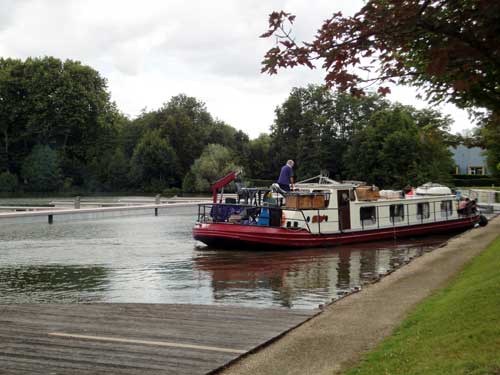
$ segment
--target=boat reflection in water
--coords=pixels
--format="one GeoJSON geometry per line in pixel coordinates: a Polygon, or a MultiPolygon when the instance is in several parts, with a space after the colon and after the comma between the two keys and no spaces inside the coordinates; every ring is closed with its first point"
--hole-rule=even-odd
{"type": "Polygon", "coordinates": [[[389,271],[397,268],[427,251],[434,249],[450,238],[446,236],[433,236],[419,239],[377,242],[323,249],[311,249],[261,252],[255,251],[229,251],[201,248],[195,260],[195,266],[200,270],[211,274],[214,303],[237,304],[252,306],[280,306],[290,308],[314,308],[321,304],[337,298],[376,279],[389,271]]]}

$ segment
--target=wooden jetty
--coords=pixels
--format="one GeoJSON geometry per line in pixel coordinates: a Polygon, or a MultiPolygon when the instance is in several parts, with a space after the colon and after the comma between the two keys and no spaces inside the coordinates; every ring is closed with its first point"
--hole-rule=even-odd
{"type": "Polygon", "coordinates": [[[213,373],[243,355],[278,337],[317,314],[318,310],[261,309],[206,305],[144,304],[104,304],[22,304],[0,305],[0,373],[15,374],[204,374],[213,373]]]}
{"type": "Polygon", "coordinates": [[[153,215],[157,216],[163,213],[167,213],[173,209],[177,209],[185,207],[195,207],[200,201],[194,201],[192,202],[185,202],[167,203],[120,206],[81,208],[75,208],[47,207],[42,209],[19,212],[0,212],[0,224],[40,223],[45,222],[51,224],[58,221],[64,222],[68,221],[87,220],[93,220],[105,218],[111,218],[131,216],[153,215]]]}

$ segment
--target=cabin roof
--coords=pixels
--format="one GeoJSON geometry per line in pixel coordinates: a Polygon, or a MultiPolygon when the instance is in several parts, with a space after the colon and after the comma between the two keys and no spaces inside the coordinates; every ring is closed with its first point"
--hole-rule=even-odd
{"type": "Polygon", "coordinates": [[[294,187],[301,189],[313,189],[334,190],[339,190],[352,189],[358,186],[352,183],[338,183],[334,184],[330,183],[326,183],[322,184],[318,183],[299,183],[294,185],[296,186],[294,187]]]}
{"type": "Polygon", "coordinates": [[[404,198],[394,199],[390,199],[380,198],[376,200],[359,200],[353,201],[350,203],[361,204],[371,204],[375,203],[392,204],[407,204],[413,202],[436,202],[444,200],[452,200],[456,199],[456,195],[417,195],[415,196],[408,196],[404,198]]]}

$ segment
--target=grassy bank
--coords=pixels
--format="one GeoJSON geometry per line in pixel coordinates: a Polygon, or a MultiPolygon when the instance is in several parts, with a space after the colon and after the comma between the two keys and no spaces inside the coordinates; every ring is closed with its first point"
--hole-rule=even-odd
{"type": "Polygon", "coordinates": [[[358,367],[346,372],[346,375],[375,374],[475,374],[500,375],[500,236],[485,251],[466,266],[462,272],[453,279],[448,287],[438,292],[420,304],[394,333],[391,337],[387,338],[375,351],[367,355],[358,367]]]}

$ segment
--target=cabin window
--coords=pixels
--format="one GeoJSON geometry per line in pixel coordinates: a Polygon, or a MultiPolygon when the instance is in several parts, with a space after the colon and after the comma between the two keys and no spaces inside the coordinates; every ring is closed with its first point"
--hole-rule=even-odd
{"type": "Polygon", "coordinates": [[[430,216],[430,207],[428,202],[424,202],[426,203],[418,203],[417,206],[417,218],[420,219],[428,219],[430,216]]]}
{"type": "Polygon", "coordinates": [[[369,207],[361,207],[360,210],[360,216],[361,222],[363,226],[368,225],[372,225],[376,224],[376,208],[375,206],[371,206],[369,207]]]}
{"type": "Polygon", "coordinates": [[[402,204],[398,204],[394,205],[390,205],[390,218],[391,222],[395,223],[404,221],[404,205],[402,204]]]}
{"type": "Polygon", "coordinates": [[[446,200],[448,201],[441,201],[440,207],[441,211],[441,217],[447,217],[452,216],[453,213],[452,208],[452,201],[450,200],[446,200]]]}

